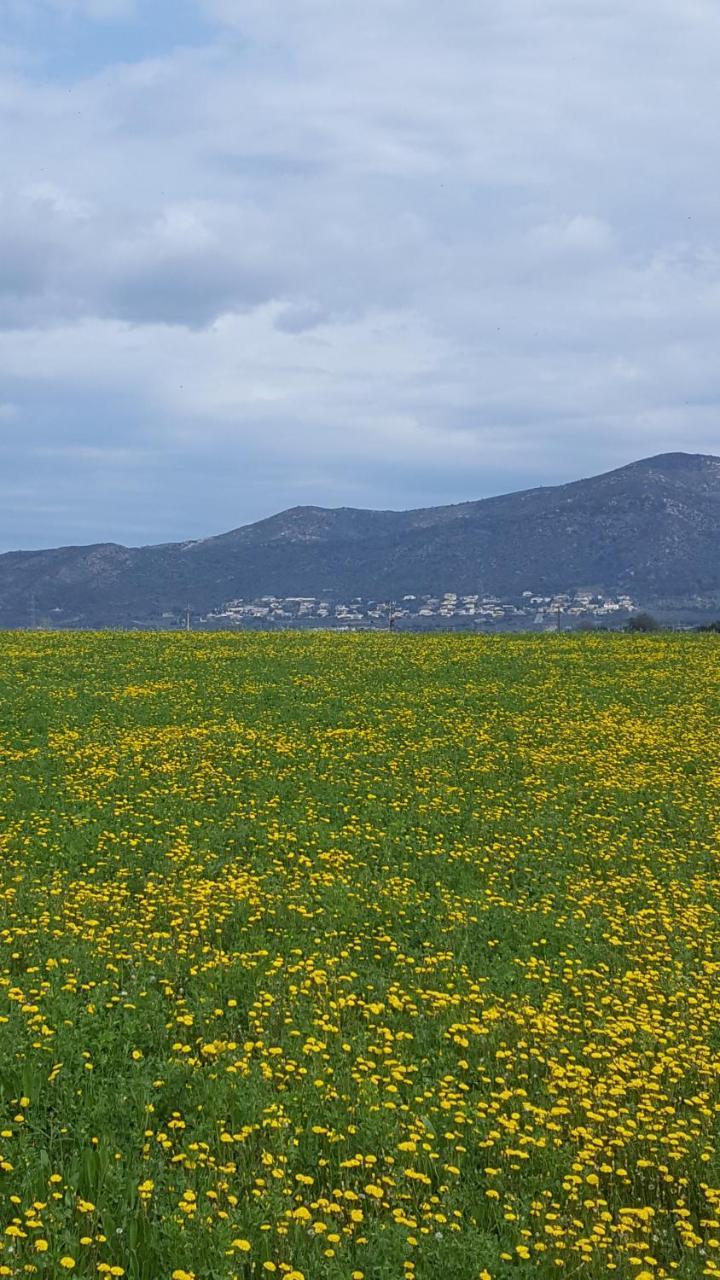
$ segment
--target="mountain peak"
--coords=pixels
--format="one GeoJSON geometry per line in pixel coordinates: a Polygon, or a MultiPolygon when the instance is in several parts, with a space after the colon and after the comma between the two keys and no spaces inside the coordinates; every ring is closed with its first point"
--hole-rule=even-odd
{"type": "Polygon", "coordinates": [[[712,455],[689,453],[676,451],[658,454],[629,464],[620,470],[666,471],[670,473],[686,471],[692,472],[703,471],[717,471],[720,467],[720,458],[712,455]]]}
{"type": "Polygon", "coordinates": [[[527,590],[542,595],[589,587],[612,594],[628,591],[646,608],[663,601],[703,601],[720,610],[720,457],[671,451],[644,459],[596,477],[461,504],[409,511],[379,511],[301,505],[225,534],[196,541],[135,548],[102,545],[0,555],[0,626],[23,626],[28,622],[28,600],[34,598],[38,615],[58,617],[64,625],[90,626],[125,625],[139,619],[154,625],[188,604],[200,615],[236,598],[333,595],[338,599],[394,599],[406,594],[476,593],[512,598],[527,590]]]}

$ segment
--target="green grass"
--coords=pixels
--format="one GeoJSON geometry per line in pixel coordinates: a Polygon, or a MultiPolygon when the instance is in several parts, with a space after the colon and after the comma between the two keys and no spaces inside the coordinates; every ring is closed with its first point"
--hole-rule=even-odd
{"type": "Polygon", "coordinates": [[[0,644],[0,1275],[173,1277],[315,1280],[579,1276],[720,1276],[720,919],[720,690],[717,640],[711,636],[462,637],[381,635],[173,636],[4,634],[0,644]]]}

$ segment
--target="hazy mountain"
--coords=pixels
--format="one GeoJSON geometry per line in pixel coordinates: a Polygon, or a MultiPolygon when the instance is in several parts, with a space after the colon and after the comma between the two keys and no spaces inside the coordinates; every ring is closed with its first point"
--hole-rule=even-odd
{"type": "Polygon", "coordinates": [[[689,602],[699,597],[720,602],[720,457],[674,453],[647,459],[593,478],[454,505],[401,512],[298,507],[228,533],[198,541],[134,548],[106,544],[0,555],[0,626],[26,626],[34,609],[38,617],[99,626],[156,618],[190,603],[200,613],[237,596],[334,594],[344,599],[357,595],[379,599],[447,590],[514,595],[528,589],[544,593],[581,587],[628,591],[645,606],[664,601],[689,602]]]}

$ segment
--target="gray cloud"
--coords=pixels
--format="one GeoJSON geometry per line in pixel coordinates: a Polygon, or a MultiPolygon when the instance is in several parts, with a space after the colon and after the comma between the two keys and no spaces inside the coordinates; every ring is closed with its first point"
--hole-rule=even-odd
{"type": "MultiPolygon", "coordinates": [[[[99,72],[52,78],[38,61],[0,60],[0,138],[5,162],[0,191],[0,372],[18,416],[0,420],[3,438],[18,438],[17,465],[35,412],[34,448],[51,450],[68,491],[93,458],[75,446],[109,451],[114,489],[100,477],[95,520],[99,536],[121,474],[132,489],[132,451],[171,454],[173,484],[194,499],[130,521],[158,538],[209,532],[297,499],[389,505],[478,496],[495,488],[570,477],[667,447],[720,451],[715,415],[720,311],[720,184],[713,167],[720,12],[710,0],[591,0],[580,10],[569,0],[488,9],[470,0],[373,0],[349,10],[328,0],[198,0],[197,40],[159,56],[111,61],[99,72]],[[203,474],[213,489],[210,517],[203,519],[197,484],[203,474]]],[[[48,0],[70,21],[121,17],[119,6],[48,0]]],[[[0,537],[11,546],[14,525],[8,520],[0,537]]]]}

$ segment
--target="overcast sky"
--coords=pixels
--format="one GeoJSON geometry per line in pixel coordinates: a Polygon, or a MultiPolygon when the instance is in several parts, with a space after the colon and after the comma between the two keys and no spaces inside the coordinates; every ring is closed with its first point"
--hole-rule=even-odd
{"type": "Polygon", "coordinates": [[[1,0],[0,46],[0,549],[107,540],[136,543],[202,536],[299,504],[405,507],[460,500],[587,475],[666,449],[720,453],[720,166],[718,162],[720,7],[716,0],[444,0],[1,0]]]}

